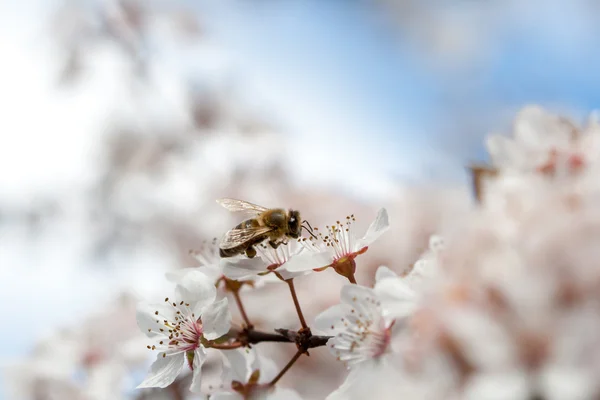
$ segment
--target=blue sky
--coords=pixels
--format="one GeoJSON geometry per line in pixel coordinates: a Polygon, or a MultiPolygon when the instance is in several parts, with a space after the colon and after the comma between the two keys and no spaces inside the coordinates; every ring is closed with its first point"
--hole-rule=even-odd
{"type": "Polygon", "coordinates": [[[506,113],[493,114],[498,111],[513,110],[531,102],[572,110],[576,118],[597,107],[600,100],[600,81],[597,77],[600,57],[594,50],[598,29],[595,19],[582,2],[533,1],[525,5],[514,2],[491,13],[481,3],[455,2],[476,11],[465,21],[471,35],[481,35],[480,49],[469,65],[469,60],[460,68],[444,67],[444,57],[432,66],[426,50],[416,47],[415,42],[406,32],[397,36],[366,1],[309,1],[284,2],[262,1],[199,2],[204,20],[219,41],[230,50],[247,86],[282,113],[280,117],[301,135],[310,137],[316,127],[310,121],[320,121],[339,142],[350,136],[355,143],[369,148],[379,156],[373,161],[376,169],[396,174],[412,181],[426,178],[429,171],[451,168],[460,174],[460,164],[466,158],[486,158],[482,146],[472,144],[463,151],[454,145],[444,150],[457,133],[452,114],[460,107],[482,126],[479,140],[487,131],[495,131],[506,126],[506,113]]]}

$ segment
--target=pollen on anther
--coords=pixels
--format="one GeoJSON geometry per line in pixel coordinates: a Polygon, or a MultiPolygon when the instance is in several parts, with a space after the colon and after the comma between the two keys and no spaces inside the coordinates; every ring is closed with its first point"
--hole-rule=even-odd
{"type": "Polygon", "coordinates": [[[160,313],[157,311],[155,311],[155,315],[158,315],[160,313]]]}
{"type": "Polygon", "coordinates": [[[334,325],[331,325],[331,329],[334,329],[334,325]]]}
{"type": "Polygon", "coordinates": [[[168,296],[166,299],[165,297],[165,302],[168,302],[169,300],[168,296]]]}
{"type": "Polygon", "coordinates": [[[166,353],[163,353],[162,357],[165,358],[166,357],[166,353]]]}

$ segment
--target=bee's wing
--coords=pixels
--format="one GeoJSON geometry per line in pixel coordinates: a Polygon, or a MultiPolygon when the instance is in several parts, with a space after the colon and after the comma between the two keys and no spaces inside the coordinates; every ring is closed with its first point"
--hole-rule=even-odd
{"type": "Polygon", "coordinates": [[[269,209],[255,204],[253,204],[245,201],[227,198],[223,198],[216,200],[219,204],[230,211],[235,212],[244,212],[252,214],[259,214],[264,212],[269,209]]]}
{"type": "Polygon", "coordinates": [[[229,249],[245,243],[259,236],[269,232],[277,228],[265,226],[258,226],[260,227],[255,227],[239,229],[233,229],[228,231],[223,238],[220,245],[220,248],[225,249],[229,249]]]}

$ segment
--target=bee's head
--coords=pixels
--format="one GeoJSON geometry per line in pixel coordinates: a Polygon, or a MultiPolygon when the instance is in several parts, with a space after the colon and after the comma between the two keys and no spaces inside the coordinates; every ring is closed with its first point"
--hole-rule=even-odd
{"type": "Polygon", "coordinates": [[[289,211],[288,228],[288,236],[289,236],[295,239],[299,238],[301,235],[301,231],[302,227],[301,224],[301,219],[299,211],[291,210],[289,211]]]}

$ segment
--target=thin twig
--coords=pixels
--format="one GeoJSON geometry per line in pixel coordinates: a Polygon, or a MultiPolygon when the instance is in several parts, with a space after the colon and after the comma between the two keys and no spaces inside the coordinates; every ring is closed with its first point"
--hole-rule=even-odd
{"type": "Polygon", "coordinates": [[[298,316],[300,320],[301,325],[303,329],[307,329],[308,327],[305,320],[298,300],[295,289],[293,281],[293,279],[286,280],[287,285],[288,284],[298,316]]]}
{"type": "Polygon", "coordinates": [[[247,327],[250,328],[253,326],[249,320],[239,294],[239,290],[235,290],[237,291],[233,291],[233,295],[237,304],[238,308],[243,319],[247,327]]]}
{"type": "Polygon", "coordinates": [[[294,356],[288,363],[280,372],[269,384],[270,386],[274,386],[280,379],[291,367],[298,359],[303,353],[303,351],[302,350],[298,350],[296,354],[294,356]]]}

